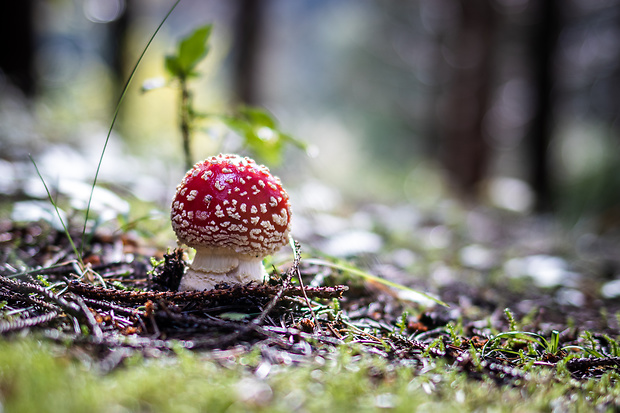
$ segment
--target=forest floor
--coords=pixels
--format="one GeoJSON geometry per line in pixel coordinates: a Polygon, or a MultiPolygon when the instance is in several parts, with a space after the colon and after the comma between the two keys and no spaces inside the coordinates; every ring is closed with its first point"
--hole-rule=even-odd
{"type": "MultiPolygon", "coordinates": [[[[79,262],[66,234],[43,222],[0,223],[0,333],[0,401],[4,411],[233,411],[373,411],[383,409],[402,411],[458,410],[537,411],[615,411],[620,405],[619,373],[620,363],[620,287],[615,279],[620,269],[617,233],[566,233],[544,218],[520,217],[483,208],[413,218],[409,208],[370,206],[336,233],[305,232],[306,241],[321,248],[306,252],[304,242],[290,246],[293,253],[273,259],[270,283],[192,293],[175,291],[188,259],[182,250],[157,251],[131,233],[93,233],[79,262]],[[332,257],[347,247],[347,260],[332,257]],[[416,290],[437,298],[443,305],[416,290]]],[[[325,216],[316,215],[306,222],[308,228],[328,227],[325,216]]]]}

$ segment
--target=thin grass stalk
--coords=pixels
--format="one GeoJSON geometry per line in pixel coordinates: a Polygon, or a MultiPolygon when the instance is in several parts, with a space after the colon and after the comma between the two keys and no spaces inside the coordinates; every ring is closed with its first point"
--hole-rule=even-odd
{"type": "Polygon", "coordinates": [[[93,181],[89,198],[86,210],[84,225],[82,235],[82,241],[80,249],[80,258],[82,255],[85,242],[87,222],[88,222],[90,208],[95,189],[105,152],[110,139],[111,133],[118,117],[120,107],[126,95],[129,86],[133,79],[138,67],[155,37],[181,0],[177,0],[169,10],[150,38],[133,68],[123,88],[115,109],[113,116],[104,144],[93,181]]]}

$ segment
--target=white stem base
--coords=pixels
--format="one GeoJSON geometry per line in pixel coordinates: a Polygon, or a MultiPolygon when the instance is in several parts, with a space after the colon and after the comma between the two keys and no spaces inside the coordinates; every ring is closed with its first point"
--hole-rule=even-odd
{"type": "Polygon", "coordinates": [[[203,249],[197,249],[195,257],[189,268],[182,279],[179,288],[180,291],[189,291],[194,290],[201,291],[214,289],[216,285],[224,283],[231,285],[243,285],[253,281],[261,284],[267,279],[267,274],[260,258],[241,256],[235,254],[203,249]]]}

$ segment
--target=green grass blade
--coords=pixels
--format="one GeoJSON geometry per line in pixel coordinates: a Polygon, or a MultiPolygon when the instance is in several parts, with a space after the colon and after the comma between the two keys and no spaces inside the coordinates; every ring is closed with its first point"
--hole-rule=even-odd
{"type": "Polygon", "coordinates": [[[343,271],[359,276],[367,280],[370,280],[387,286],[417,294],[436,303],[446,307],[450,307],[446,303],[430,295],[418,291],[402,285],[371,274],[351,266],[339,263],[335,263],[319,259],[305,259],[304,261],[307,263],[324,266],[343,271]]]}
{"type": "Polygon", "coordinates": [[[605,356],[601,353],[593,348],[591,349],[582,346],[574,345],[570,345],[562,347],[562,350],[570,350],[581,351],[586,353],[591,356],[598,358],[604,358],[605,356]]]}
{"type": "Polygon", "coordinates": [[[180,2],[182,0],[177,0],[169,10],[152,35],[148,41],[136,63],[133,68],[131,73],[126,82],[123,88],[115,109],[113,116],[104,144],[100,158],[98,163],[89,198],[86,210],[83,230],[82,235],[82,242],[80,248],[80,258],[82,254],[85,242],[86,230],[90,208],[95,188],[105,152],[107,148],[111,134],[119,113],[120,107],[126,95],[129,86],[132,81],[137,69],[151,44],[163,25],[180,2]]]}
{"type": "Polygon", "coordinates": [[[555,330],[552,331],[551,339],[549,343],[549,347],[548,352],[552,354],[556,354],[559,349],[559,331],[555,330]]]}

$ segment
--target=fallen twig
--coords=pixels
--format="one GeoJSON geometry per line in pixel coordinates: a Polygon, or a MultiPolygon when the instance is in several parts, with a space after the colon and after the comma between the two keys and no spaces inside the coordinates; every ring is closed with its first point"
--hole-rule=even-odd
{"type": "MultiPolygon", "coordinates": [[[[149,300],[153,301],[162,300],[177,302],[200,301],[228,301],[247,296],[262,297],[272,297],[278,293],[279,286],[249,284],[245,286],[237,286],[229,288],[206,291],[186,291],[178,292],[166,291],[160,292],[119,290],[99,287],[77,281],[69,281],[68,289],[77,294],[97,299],[137,303],[143,303],[149,300]]],[[[298,297],[303,296],[305,292],[309,297],[317,299],[342,298],[342,293],[348,290],[347,286],[340,285],[332,287],[304,287],[290,286],[283,289],[280,297],[298,297]]]]}
{"type": "Polygon", "coordinates": [[[59,313],[55,311],[54,311],[38,316],[27,318],[20,318],[10,321],[0,321],[0,334],[4,334],[10,332],[16,331],[46,323],[58,317],[59,313]]]}

